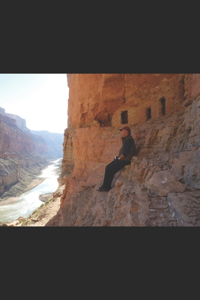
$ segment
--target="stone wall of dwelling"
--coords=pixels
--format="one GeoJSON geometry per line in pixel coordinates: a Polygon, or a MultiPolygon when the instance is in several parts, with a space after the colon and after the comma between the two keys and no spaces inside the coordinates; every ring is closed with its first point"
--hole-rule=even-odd
{"type": "Polygon", "coordinates": [[[112,127],[119,127],[125,124],[129,126],[145,122],[149,119],[156,120],[164,115],[168,115],[176,110],[180,109],[180,105],[185,99],[185,81],[183,75],[181,74],[169,80],[167,78],[163,78],[163,82],[162,80],[157,87],[156,84],[150,87],[147,81],[146,85],[144,81],[140,88],[136,90],[134,90],[134,76],[127,74],[125,78],[126,79],[125,84],[125,97],[123,106],[116,110],[112,117],[112,127]],[[127,112],[127,121],[124,121],[122,116],[123,112],[127,112]]]}

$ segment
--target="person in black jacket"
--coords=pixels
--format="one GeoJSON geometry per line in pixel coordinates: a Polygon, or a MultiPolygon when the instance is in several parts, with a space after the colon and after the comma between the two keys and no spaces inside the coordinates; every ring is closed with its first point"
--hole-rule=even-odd
{"type": "Polygon", "coordinates": [[[113,159],[115,160],[110,163],[110,164],[106,166],[105,174],[103,184],[97,191],[102,192],[109,191],[111,188],[111,184],[115,174],[126,166],[131,164],[131,160],[134,155],[135,155],[136,151],[135,141],[131,135],[131,131],[129,127],[127,126],[126,126],[120,130],[122,133],[122,146],[119,152],[119,155],[113,159]]]}

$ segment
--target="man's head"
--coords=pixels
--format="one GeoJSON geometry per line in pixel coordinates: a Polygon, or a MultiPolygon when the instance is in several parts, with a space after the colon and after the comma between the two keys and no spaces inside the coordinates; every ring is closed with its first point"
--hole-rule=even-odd
{"type": "Polygon", "coordinates": [[[131,131],[131,129],[127,126],[126,126],[121,129],[120,130],[122,133],[122,138],[127,136],[130,135],[131,131]]]}

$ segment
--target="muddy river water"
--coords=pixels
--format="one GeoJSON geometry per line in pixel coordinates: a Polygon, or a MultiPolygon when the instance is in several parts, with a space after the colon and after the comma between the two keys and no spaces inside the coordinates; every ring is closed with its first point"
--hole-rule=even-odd
{"type": "Polygon", "coordinates": [[[58,175],[53,171],[57,168],[59,168],[58,165],[61,159],[57,159],[59,160],[52,161],[50,165],[42,171],[42,174],[36,177],[42,178],[46,178],[43,182],[34,188],[24,193],[15,201],[10,203],[6,203],[6,201],[0,202],[0,222],[10,222],[22,217],[26,218],[30,216],[33,212],[35,210],[41,206],[43,202],[39,200],[39,195],[49,193],[55,192],[58,187],[58,180],[57,182],[58,175]]]}

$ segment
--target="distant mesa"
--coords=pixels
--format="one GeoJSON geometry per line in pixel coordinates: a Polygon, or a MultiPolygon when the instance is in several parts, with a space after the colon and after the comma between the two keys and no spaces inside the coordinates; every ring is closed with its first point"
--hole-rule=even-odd
{"type": "MultiPolygon", "coordinates": [[[[44,156],[47,158],[61,158],[63,155],[63,148],[62,144],[63,144],[64,135],[59,133],[51,133],[47,131],[32,131],[26,127],[26,120],[17,115],[6,113],[4,108],[0,108],[0,121],[6,124],[10,127],[15,127],[15,129],[24,133],[27,135],[27,142],[33,147],[28,147],[30,152],[32,151],[44,156]]],[[[16,152],[26,152],[26,147],[23,148],[23,144],[20,150],[16,152]]],[[[13,146],[13,149],[9,149],[7,141],[7,146],[6,151],[15,151],[13,146]]],[[[4,145],[5,143],[5,139],[10,140],[5,133],[4,135],[4,145]]],[[[17,144],[17,139],[15,142],[13,139],[13,144],[17,144]]],[[[0,143],[0,152],[3,150],[0,143]]],[[[22,137],[26,140],[25,136],[22,137]]],[[[11,134],[10,138],[13,135],[11,134]]],[[[17,134],[20,135],[20,133],[17,134]]]]}

